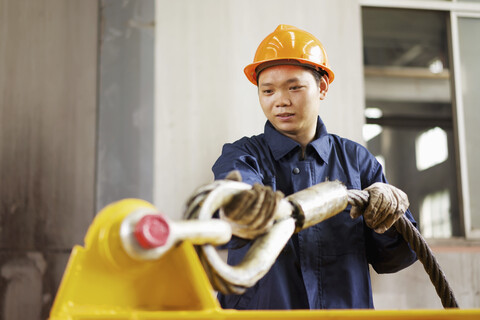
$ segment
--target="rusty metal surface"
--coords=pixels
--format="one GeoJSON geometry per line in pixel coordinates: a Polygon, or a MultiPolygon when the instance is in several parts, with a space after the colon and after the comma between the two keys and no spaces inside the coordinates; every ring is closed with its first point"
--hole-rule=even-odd
{"type": "Polygon", "coordinates": [[[13,249],[68,248],[81,241],[94,214],[94,197],[96,110],[97,44],[97,17],[98,9],[96,1],[69,2],[43,1],[3,1],[9,3],[2,6],[2,20],[0,58],[2,69],[0,73],[0,175],[3,181],[0,185],[1,216],[0,248],[13,249]]]}
{"type": "Polygon", "coordinates": [[[1,178],[0,193],[0,320],[27,319],[46,319],[72,246],[81,242],[94,215],[96,114],[98,19],[98,2],[93,0],[81,1],[18,1],[0,0],[0,62],[0,174],[1,178]]]}

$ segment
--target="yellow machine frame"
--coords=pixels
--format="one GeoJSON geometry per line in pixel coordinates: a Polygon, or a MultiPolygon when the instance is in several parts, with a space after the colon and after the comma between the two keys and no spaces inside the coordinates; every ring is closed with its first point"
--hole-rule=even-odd
{"type": "Polygon", "coordinates": [[[459,309],[439,310],[378,311],[374,310],[306,310],[284,311],[248,311],[226,310],[221,308],[192,244],[186,241],[171,250],[159,259],[152,261],[137,261],[126,254],[121,244],[119,232],[120,224],[127,215],[136,210],[144,208],[154,209],[153,205],[145,201],[136,199],[127,199],[109,205],[97,215],[86,235],[84,247],[74,246],[50,315],[50,320],[119,319],[123,320],[162,319],[335,319],[423,319],[462,319],[467,320],[480,319],[480,309],[464,310],[459,309]]]}

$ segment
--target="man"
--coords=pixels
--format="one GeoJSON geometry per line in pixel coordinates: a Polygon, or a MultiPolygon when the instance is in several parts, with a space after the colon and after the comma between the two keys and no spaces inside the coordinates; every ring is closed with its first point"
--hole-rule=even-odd
{"type": "MultiPolygon", "coordinates": [[[[372,154],[359,144],[328,133],[319,115],[319,107],[334,79],[334,74],[329,66],[326,53],[321,43],[309,33],[288,25],[280,25],[274,32],[265,38],[258,48],[253,63],[244,68],[247,78],[258,87],[259,102],[267,119],[264,133],[250,138],[245,137],[232,144],[226,144],[212,169],[216,179],[224,179],[233,171],[239,173],[243,181],[253,185],[256,192],[264,192],[265,196],[278,198],[279,191],[288,195],[327,180],[340,180],[349,189],[367,189],[370,194],[370,205],[364,212],[356,207],[347,207],[345,211],[325,221],[293,235],[269,272],[254,286],[241,295],[218,295],[222,308],[256,309],[373,308],[369,269],[369,263],[379,273],[395,272],[412,264],[417,258],[402,238],[393,228],[387,229],[404,213],[414,223],[413,219],[408,209],[408,200],[403,192],[387,184],[381,166],[372,154]]],[[[243,221],[263,220],[257,234],[265,232],[265,226],[271,225],[270,216],[261,210],[251,210],[256,206],[241,200],[249,198],[249,190],[236,196],[240,203],[248,203],[244,206],[224,208],[224,215],[240,225],[243,221]],[[251,215],[246,219],[242,219],[242,215],[251,215]]],[[[229,244],[228,262],[234,265],[240,262],[248,249],[256,230],[252,228],[248,233],[237,232],[235,237],[229,244]]]]}

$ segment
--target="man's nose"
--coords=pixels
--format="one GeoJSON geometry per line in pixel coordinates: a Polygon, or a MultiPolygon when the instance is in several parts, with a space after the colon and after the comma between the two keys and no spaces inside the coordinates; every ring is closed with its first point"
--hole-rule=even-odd
{"type": "Polygon", "coordinates": [[[283,107],[291,105],[290,95],[289,92],[282,91],[278,91],[277,94],[276,107],[283,107]]]}

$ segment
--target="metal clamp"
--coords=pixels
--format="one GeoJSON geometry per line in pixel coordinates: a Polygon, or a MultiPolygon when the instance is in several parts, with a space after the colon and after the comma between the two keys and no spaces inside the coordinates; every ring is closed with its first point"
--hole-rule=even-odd
{"type": "Polygon", "coordinates": [[[232,266],[225,263],[216,250],[214,246],[227,243],[232,235],[230,225],[222,220],[212,218],[217,211],[231,200],[234,195],[244,190],[249,190],[251,186],[242,182],[226,180],[219,180],[198,189],[187,203],[187,207],[185,215],[186,220],[174,223],[163,216],[150,210],[138,211],[131,214],[121,223],[120,234],[124,249],[132,258],[150,260],[159,258],[177,243],[187,239],[197,246],[197,251],[212,284],[215,289],[224,293],[240,294],[253,285],[269,271],[292,234],[322,221],[342,211],[347,205],[347,190],[340,182],[325,182],[301,191],[279,201],[275,209],[274,219],[275,223],[269,231],[254,240],[244,258],[238,265],[232,266]]]}

